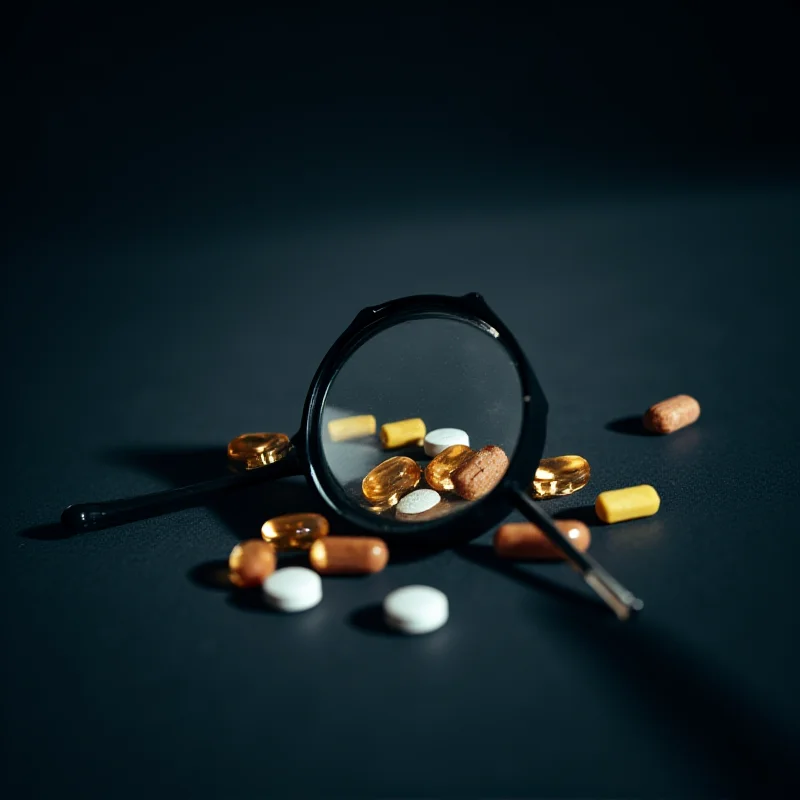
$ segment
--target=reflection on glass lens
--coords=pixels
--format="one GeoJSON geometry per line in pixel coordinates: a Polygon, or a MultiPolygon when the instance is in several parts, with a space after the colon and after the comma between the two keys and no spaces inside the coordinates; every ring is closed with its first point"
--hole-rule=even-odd
{"type": "Polygon", "coordinates": [[[517,444],[522,422],[522,391],[516,367],[504,346],[489,333],[465,321],[438,318],[406,321],[380,332],[357,349],[342,367],[328,391],[322,415],[323,448],[328,467],[343,490],[346,500],[367,512],[408,524],[429,521],[464,509],[487,494],[500,481],[517,444]]]}

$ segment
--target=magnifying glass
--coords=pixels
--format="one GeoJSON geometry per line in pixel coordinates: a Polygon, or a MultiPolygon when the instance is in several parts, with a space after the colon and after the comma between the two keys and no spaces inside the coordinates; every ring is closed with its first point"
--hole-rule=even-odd
{"type": "Polygon", "coordinates": [[[502,521],[514,507],[535,523],[620,619],[627,619],[644,604],[586,553],[577,550],[527,492],[544,450],[548,405],[533,370],[515,339],[478,293],[458,297],[422,294],[363,309],[329,350],[315,374],[306,399],[301,425],[286,456],[264,466],[197,484],[122,500],[73,505],[62,512],[62,524],[76,531],[97,530],[200,504],[231,489],[302,474],[329,507],[333,529],[354,529],[382,537],[390,545],[410,545],[436,550],[466,543],[502,521]],[[391,481],[399,477],[408,486],[425,487],[424,470],[430,461],[418,441],[394,441],[374,435],[348,439],[333,435],[336,420],[371,415],[382,423],[421,418],[428,429],[451,428],[468,433],[471,451],[482,451],[486,458],[473,460],[458,491],[440,491],[435,506],[420,513],[411,513],[392,491],[391,481]]]}

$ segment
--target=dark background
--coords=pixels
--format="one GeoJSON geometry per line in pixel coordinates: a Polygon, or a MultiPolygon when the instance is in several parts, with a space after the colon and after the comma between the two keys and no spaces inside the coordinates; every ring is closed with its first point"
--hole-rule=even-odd
{"type": "Polygon", "coordinates": [[[357,13],[307,6],[245,13],[32,3],[4,28],[3,395],[3,790],[12,796],[232,796],[729,796],[787,788],[800,711],[793,651],[798,431],[794,375],[800,201],[797,102],[798,13],[792,4],[762,3],[743,10],[674,3],[650,9],[552,3],[533,11],[503,5],[357,13]],[[389,569],[365,580],[327,580],[323,605],[296,618],[265,612],[251,596],[209,588],[217,562],[272,514],[317,508],[300,481],[106,532],[66,539],[54,523],[65,504],[164,488],[225,471],[224,443],[247,430],[294,431],[315,364],[360,307],[412,292],[482,292],[526,348],[552,405],[547,455],[578,452],[593,464],[593,481],[584,492],[548,505],[556,513],[587,517],[597,491],[651,481],[663,497],[662,510],[650,519],[594,529],[593,553],[647,602],[643,617],[624,627],[603,611],[565,566],[511,567],[494,562],[485,543],[389,569]],[[391,588],[411,582],[431,583],[451,597],[451,622],[432,636],[403,640],[376,625],[374,606],[391,588]],[[704,413],[697,426],[665,439],[641,436],[624,420],[661,398],[684,390],[699,397],[704,413]]]}

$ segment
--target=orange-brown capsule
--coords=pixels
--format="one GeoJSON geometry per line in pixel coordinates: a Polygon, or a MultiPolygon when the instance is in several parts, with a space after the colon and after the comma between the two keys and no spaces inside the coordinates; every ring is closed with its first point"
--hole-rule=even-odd
{"type": "MultiPolygon", "coordinates": [[[[502,558],[517,559],[552,560],[565,559],[563,552],[553,545],[541,529],[531,522],[505,523],[496,532],[494,538],[494,548],[497,555],[502,558]]],[[[554,523],[564,536],[580,551],[588,550],[591,540],[591,535],[588,527],[582,522],[575,520],[558,520],[554,523]]]]}
{"type": "Polygon", "coordinates": [[[388,562],[389,552],[386,544],[382,539],[365,537],[331,536],[315,541],[309,552],[310,565],[319,573],[323,575],[348,574],[366,574],[382,571],[388,562]]]}
{"type": "Polygon", "coordinates": [[[425,469],[425,475],[426,481],[431,488],[440,491],[453,491],[454,487],[451,474],[475,452],[466,445],[462,444],[455,444],[445,449],[431,460],[425,469]]]}
{"type": "Polygon", "coordinates": [[[261,585],[266,577],[273,573],[276,567],[276,557],[275,548],[270,544],[260,539],[254,539],[242,542],[236,545],[231,552],[228,560],[230,581],[238,587],[251,587],[261,585]]]}
{"type": "Polygon", "coordinates": [[[695,423],[700,415],[700,406],[697,400],[688,395],[678,395],[662,401],[650,407],[644,415],[642,422],[645,428],[653,433],[668,434],[695,423]]]}
{"type": "Polygon", "coordinates": [[[264,523],[261,529],[262,539],[274,545],[278,551],[293,549],[309,549],[316,540],[327,535],[329,531],[329,525],[326,518],[316,513],[307,513],[303,514],[288,514],[271,519],[264,523]]]}
{"type": "Polygon", "coordinates": [[[366,475],[362,482],[362,492],[366,499],[376,505],[389,507],[396,505],[400,498],[415,488],[419,482],[422,472],[418,464],[411,458],[400,456],[385,460],[366,475]]]}
{"type": "Polygon", "coordinates": [[[232,440],[228,445],[227,451],[229,460],[238,463],[244,462],[246,469],[252,469],[267,465],[284,458],[292,447],[289,437],[282,433],[247,433],[239,436],[232,440]]]}

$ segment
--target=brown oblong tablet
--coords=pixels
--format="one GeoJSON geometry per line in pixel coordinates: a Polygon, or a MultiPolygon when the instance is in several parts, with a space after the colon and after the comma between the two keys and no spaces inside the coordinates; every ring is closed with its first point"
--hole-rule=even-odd
{"type": "MultiPolygon", "coordinates": [[[[565,559],[563,552],[553,544],[540,528],[531,522],[504,523],[496,532],[494,538],[494,548],[497,555],[502,558],[514,559],[555,560],[565,559]]],[[[568,540],[580,551],[587,551],[591,541],[591,535],[588,527],[582,522],[575,520],[556,520],[555,525],[568,540]]]]}
{"type": "Polygon", "coordinates": [[[389,552],[386,543],[378,538],[354,536],[329,536],[317,540],[311,547],[309,554],[311,566],[321,575],[352,574],[367,574],[382,571],[388,562],[389,552]]]}
{"type": "Polygon", "coordinates": [[[509,465],[509,459],[501,447],[493,445],[489,445],[478,451],[459,466],[451,475],[452,482],[454,491],[461,497],[468,500],[475,500],[489,493],[502,479],[509,465]]]}
{"type": "Polygon", "coordinates": [[[644,415],[642,421],[645,428],[652,432],[662,434],[669,434],[692,424],[700,417],[700,405],[695,398],[685,394],[671,397],[651,406],[644,415]]]}

